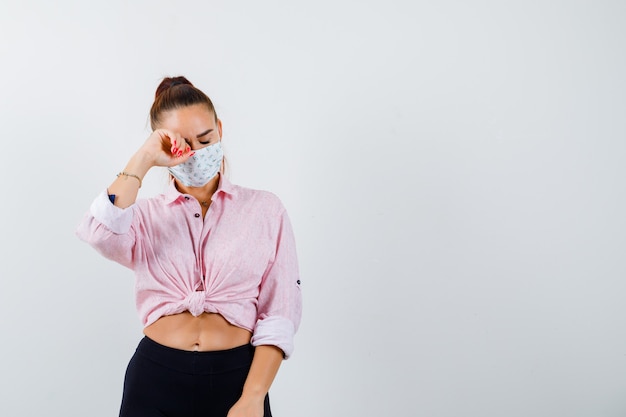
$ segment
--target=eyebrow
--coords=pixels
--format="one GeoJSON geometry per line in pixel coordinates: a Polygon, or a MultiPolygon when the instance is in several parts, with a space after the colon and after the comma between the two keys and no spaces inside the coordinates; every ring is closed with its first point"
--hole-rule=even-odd
{"type": "Polygon", "coordinates": [[[212,132],[213,130],[214,129],[210,129],[206,130],[206,131],[202,133],[197,135],[196,138],[198,138],[198,139],[212,132]]]}

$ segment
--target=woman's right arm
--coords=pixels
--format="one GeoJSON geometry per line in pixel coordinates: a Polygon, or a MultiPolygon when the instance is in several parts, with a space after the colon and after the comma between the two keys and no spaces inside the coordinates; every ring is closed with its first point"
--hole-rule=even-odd
{"type": "Polygon", "coordinates": [[[194,154],[184,139],[177,134],[171,131],[163,129],[156,129],[150,136],[139,150],[133,155],[124,169],[117,177],[115,181],[108,187],[108,194],[115,196],[114,201],[114,205],[121,208],[126,208],[135,203],[139,188],[142,180],[150,169],[155,166],[173,166],[182,163],[194,154]]]}
{"type": "Polygon", "coordinates": [[[193,153],[183,138],[173,132],[161,129],[154,131],[142,146],[131,158],[122,172],[111,185],[94,200],[76,231],[77,236],[82,240],[88,243],[104,256],[125,266],[132,267],[133,257],[132,252],[135,242],[135,233],[132,227],[133,219],[133,210],[129,208],[135,203],[142,179],[151,167],[158,166],[172,166],[183,162],[189,158],[193,153]]]}

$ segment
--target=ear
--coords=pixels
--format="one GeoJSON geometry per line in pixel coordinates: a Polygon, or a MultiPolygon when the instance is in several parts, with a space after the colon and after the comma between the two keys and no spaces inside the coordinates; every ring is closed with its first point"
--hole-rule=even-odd
{"type": "Polygon", "coordinates": [[[219,134],[220,140],[221,142],[222,138],[222,124],[221,119],[217,119],[217,126],[219,134]]]}

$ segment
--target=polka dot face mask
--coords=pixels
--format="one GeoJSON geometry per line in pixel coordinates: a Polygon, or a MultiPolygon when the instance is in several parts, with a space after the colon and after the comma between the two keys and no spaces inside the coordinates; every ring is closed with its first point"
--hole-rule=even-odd
{"type": "Polygon", "coordinates": [[[170,173],[185,186],[198,187],[204,186],[210,180],[219,172],[223,156],[221,141],[197,150],[196,149],[195,154],[186,161],[178,165],[168,168],[170,173]]]}

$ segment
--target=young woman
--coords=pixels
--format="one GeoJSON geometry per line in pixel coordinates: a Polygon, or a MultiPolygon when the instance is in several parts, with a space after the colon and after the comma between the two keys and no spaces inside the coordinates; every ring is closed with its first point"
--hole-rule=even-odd
{"type": "Polygon", "coordinates": [[[301,297],[294,237],[287,213],[278,198],[272,194],[231,184],[223,175],[222,124],[210,99],[184,77],[164,78],[157,89],[150,113],[152,133],[109,187],[96,198],[77,230],[77,235],[106,257],[132,269],[136,275],[136,303],[145,333],[126,371],[120,417],[178,416],[271,417],[268,391],[282,361],[293,352],[293,338],[301,318],[301,297]],[[172,178],[169,187],[163,194],[147,199],[136,199],[146,172],[156,166],[168,168],[172,178]]]}

